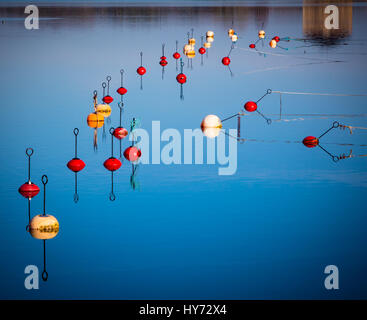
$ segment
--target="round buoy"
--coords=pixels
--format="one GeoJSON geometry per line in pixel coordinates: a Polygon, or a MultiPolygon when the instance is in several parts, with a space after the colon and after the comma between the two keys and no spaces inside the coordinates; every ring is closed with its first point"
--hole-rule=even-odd
{"type": "Polygon", "coordinates": [[[237,42],[238,38],[237,34],[233,34],[231,37],[231,41],[233,42],[237,42]]]}
{"type": "Polygon", "coordinates": [[[126,129],[122,127],[118,127],[113,131],[113,135],[118,139],[121,140],[127,136],[128,134],[128,133],[127,129],[126,129]]]}
{"type": "Polygon", "coordinates": [[[258,33],[258,37],[262,39],[266,38],[265,37],[265,31],[264,30],[260,30],[258,33]]]}
{"type": "Polygon", "coordinates": [[[209,138],[214,138],[219,135],[220,132],[222,127],[222,123],[218,116],[214,115],[208,115],[202,120],[201,125],[201,129],[204,135],[208,137],[209,138]]]}
{"type": "Polygon", "coordinates": [[[231,61],[229,57],[226,57],[222,58],[222,64],[227,66],[228,65],[229,65],[231,61]]]}
{"type": "Polygon", "coordinates": [[[255,49],[256,45],[252,43],[252,44],[249,45],[249,47],[253,49],[254,47],[255,49]]]}
{"type": "Polygon", "coordinates": [[[99,114],[103,116],[104,117],[108,117],[110,116],[112,111],[110,106],[107,104],[99,104],[98,106],[97,104],[96,110],[97,114],[99,114]]]}
{"type": "Polygon", "coordinates": [[[206,36],[209,37],[214,37],[214,32],[212,31],[207,31],[206,36]]]}
{"type": "Polygon", "coordinates": [[[173,55],[173,58],[177,60],[178,59],[179,59],[181,55],[177,52],[176,51],[173,55]]]}
{"type": "Polygon", "coordinates": [[[182,84],[186,83],[187,79],[186,75],[182,73],[181,73],[177,75],[176,77],[177,83],[178,81],[181,85],[182,84]]]}
{"type": "Polygon", "coordinates": [[[104,104],[108,104],[107,105],[113,102],[113,98],[111,96],[107,95],[101,99],[103,100],[102,101],[106,103],[104,104]]]}
{"type": "Polygon", "coordinates": [[[188,42],[191,46],[194,46],[196,44],[196,40],[194,38],[190,38],[188,42]]]}
{"type": "Polygon", "coordinates": [[[207,49],[211,47],[211,43],[209,42],[205,42],[204,44],[204,48],[208,48],[207,49]]]}
{"type": "Polygon", "coordinates": [[[278,42],[280,41],[280,38],[277,36],[276,36],[272,38],[274,39],[272,40],[276,40],[274,41],[278,42]]]}
{"type": "Polygon", "coordinates": [[[141,66],[137,69],[137,73],[142,76],[143,75],[146,73],[146,69],[142,66],[141,66]]]}
{"type": "Polygon", "coordinates": [[[133,162],[137,161],[141,156],[141,150],[140,150],[134,146],[129,146],[124,152],[124,156],[128,161],[133,162]]]}
{"type": "Polygon", "coordinates": [[[74,172],[78,172],[84,169],[85,165],[84,161],[78,158],[73,158],[67,163],[67,167],[74,172]]]}
{"type": "Polygon", "coordinates": [[[20,187],[18,190],[19,193],[24,197],[30,199],[34,197],[39,193],[40,189],[37,185],[31,182],[27,182],[20,186],[20,187]]]}
{"type": "Polygon", "coordinates": [[[235,32],[233,29],[229,29],[228,32],[228,36],[231,37],[232,37],[235,32]]]}
{"type": "Polygon", "coordinates": [[[127,93],[127,89],[123,87],[121,87],[117,89],[117,93],[121,95],[125,95],[127,93]]]}
{"type": "Polygon", "coordinates": [[[160,62],[160,65],[164,67],[165,66],[169,63],[165,60],[163,58],[160,62]]]}
{"type": "Polygon", "coordinates": [[[186,55],[189,59],[194,58],[196,54],[195,51],[196,50],[193,50],[189,51],[186,55]]]}
{"type": "Polygon", "coordinates": [[[167,58],[165,56],[161,56],[160,59],[162,60],[166,60],[167,58]]]}
{"type": "Polygon", "coordinates": [[[104,123],[104,119],[103,115],[102,115],[98,113],[90,113],[87,118],[87,123],[89,127],[94,128],[100,128],[102,127],[104,123]]]}
{"type": "Polygon", "coordinates": [[[57,219],[53,216],[48,214],[39,214],[32,218],[32,219],[29,225],[29,231],[33,238],[45,240],[54,238],[58,233],[59,231],[59,223],[57,219]]]}
{"type": "Polygon", "coordinates": [[[319,143],[319,142],[318,138],[317,138],[313,136],[308,136],[303,139],[303,143],[306,147],[311,148],[316,147],[319,143]]]}
{"type": "Polygon", "coordinates": [[[270,47],[272,48],[276,48],[277,43],[273,38],[269,43],[270,47]]]}
{"type": "Polygon", "coordinates": [[[118,170],[121,166],[122,164],[120,160],[116,158],[112,157],[111,157],[106,160],[105,159],[104,166],[105,168],[110,171],[114,171],[118,170]]]}
{"type": "Polygon", "coordinates": [[[183,52],[186,56],[191,50],[192,52],[192,46],[188,44],[186,44],[183,48],[183,52]]]}
{"type": "Polygon", "coordinates": [[[202,48],[199,48],[198,52],[202,55],[206,53],[206,49],[204,47],[200,47],[202,48]]]}
{"type": "Polygon", "coordinates": [[[214,37],[207,37],[206,40],[207,42],[212,43],[214,41],[214,37]]]}
{"type": "Polygon", "coordinates": [[[257,110],[257,103],[253,101],[248,101],[244,106],[244,109],[245,107],[246,111],[251,112],[253,112],[257,110]]]}

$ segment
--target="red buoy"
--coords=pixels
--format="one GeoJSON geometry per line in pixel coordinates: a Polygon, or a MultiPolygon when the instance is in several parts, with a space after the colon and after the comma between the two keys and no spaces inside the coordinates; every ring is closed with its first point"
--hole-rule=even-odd
{"type": "Polygon", "coordinates": [[[319,142],[318,138],[317,138],[313,136],[308,136],[303,139],[303,143],[306,147],[311,148],[316,147],[319,143],[319,142]]]}
{"type": "Polygon", "coordinates": [[[164,55],[159,58],[162,60],[166,60],[167,59],[164,55]]]}
{"type": "Polygon", "coordinates": [[[253,49],[254,47],[255,49],[256,45],[252,43],[252,44],[249,45],[249,47],[253,49]]]}
{"type": "Polygon", "coordinates": [[[178,59],[180,58],[180,53],[176,52],[173,54],[173,58],[177,60],[178,59]]]}
{"type": "Polygon", "coordinates": [[[272,40],[276,40],[274,41],[278,42],[280,41],[280,38],[277,36],[276,36],[272,38],[274,39],[272,40]]]}
{"type": "Polygon", "coordinates": [[[253,101],[248,101],[244,106],[244,109],[245,107],[246,111],[251,112],[253,112],[257,110],[257,103],[253,101]]]}
{"type": "Polygon", "coordinates": [[[181,84],[182,84],[186,83],[187,79],[186,75],[182,73],[181,73],[176,76],[176,80],[181,84]]]}
{"type": "Polygon", "coordinates": [[[128,135],[128,133],[127,129],[126,129],[122,127],[117,127],[113,132],[113,134],[116,138],[120,140],[124,138],[128,135]]]}
{"type": "Polygon", "coordinates": [[[163,58],[160,62],[160,65],[164,67],[165,66],[169,63],[165,60],[163,58]]]}
{"type": "Polygon", "coordinates": [[[104,103],[109,104],[113,102],[113,98],[111,96],[107,95],[104,97],[102,98],[104,99],[102,99],[104,103]]]}
{"type": "Polygon", "coordinates": [[[82,159],[77,158],[73,158],[67,163],[67,167],[72,171],[74,172],[78,172],[85,168],[85,164],[82,159]]]}
{"type": "Polygon", "coordinates": [[[206,49],[204,47],[200,47],[202,48],[199,48],[198,52],[202,55],[206,53],[206,49]]]}
{"type": "Polygon", "coordinates": [[[222,64],[225,65],[229,65],[231,61],[229,57],[224,57],[222,60],[222,64]]]}
{"type": "Polygon", "coordinates": [[[141,156],[141,150],[140,150],[134,146],[129,146],[124,152],[124,157],[129,161],[134,162],[138,160],[141,156]]]}
{"type": "Polygon", "coordinates": [[[117,89],[117,93],[119,93],[121,95],[125,95],[127,93],[127,89],[123,87],[121,87],[117,89]]]}
{"type": "Polygon", "coordinates": [[[28,157],[28,181],[19,187],[18,192],[24,197],[30,199],[37,195],[40,191],[39,187],[35,184],[31,182],[30,172],[31,170],[31,157],[35,151],[31,148],[27,148],[26,150],[26,154],[28,157]]]}
{"type": "Polygon", "coordinates": [[[146,73],[146,69],[142,66],[141,66],[137,69],[137,73],[142,76],[143,75],[146,73]]]}
{"type": "Polygon", "coordinates": [[[25,183],[18,189],[18,192],[24,197],[30,199],[34,197],[38,194],[40,190],[38,186],[30,181],[25,183]]]}
{"type": "Polygon", "coordinates": [[[116,158],[112,157],[110,157],[104,162],[104,166],[107,170],[111,171],[115,171],[119,169],[120,168],[122,164],[120,160],[116,158]]]}

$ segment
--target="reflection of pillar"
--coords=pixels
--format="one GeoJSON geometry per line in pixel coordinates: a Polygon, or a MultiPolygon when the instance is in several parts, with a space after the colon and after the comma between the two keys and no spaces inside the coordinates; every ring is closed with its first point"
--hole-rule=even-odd
{"type": "Polygon", "coordinates": [[[334,0],[332,3],[328,0],[303,0],[303,31],[304,35],[314,38],[334,39],[346,37],[352,33],[352,9],[353,0],[334,0]],[[325,8],[329,5],[334,5],[338,7],[339,15],[339,29],[327,29],[325,26],[325,20],[329,14],[325,12],[325,8]]]}

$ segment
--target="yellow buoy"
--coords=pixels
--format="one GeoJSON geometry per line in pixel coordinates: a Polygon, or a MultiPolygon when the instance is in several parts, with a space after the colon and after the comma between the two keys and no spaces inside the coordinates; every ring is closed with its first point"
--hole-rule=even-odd
{"type": "Polygon", "coordinates": [[[87,118],[87,123],[89,127],[94,128],[100,128],[102,127],[104,123],[104,119],[103,115],[96,113],[90,113],[87,118]]]}
{"type": "Polygon", "coordinates": [[[212,31],[207,31],[206,36],[209,37],[214,37],[214,32],[212,31]]]}
{"type": "Polygon", "coordinates": [[[204,45],[205,48],[210,48],[211,47],[211,43],[209,42],[205,42],[204,45]]]}
{"type": "Polygon", "coordinates": [[[96,112],[99,114],[100,114],[105,117],[109,117],[111,115],[111,111],[112,111],[110,106],[107,104],[98,104],[96,108],[96,112]]]}
{"type": "Polygon", "coordinates": [[[194,46],[196,42],[195,38],[190,38],[188,42],[189,44],[190,45],[194,46]]]}
{"type": "Polygon", "coordinates": [[[265,31],[264,30],[260,30],[258,34],[259,38],[264,39],[265,37],[265,31]]]}
{"type": "Polygon", "coordinates": [[[237,42],[238,38],[237,34],[233,34],[231,37],[231,41],[233,42],[237,42]]]}
{"type": "Polygon", "coordinates": [[[269,44],[271,47],[272,48],[276,48],[277,44],[276,40],[272,39],[269,44]]]}
{"type": "Polygon", "coordinates": [[[183,52],[185,55],[189,52],[193,50],[192,46],[188,44],[186,44],[183,49],[183,52]]]}
{"type": "Polygon", "coordinates": [[[228,36],[231,37],[232,37],[235,32],[233,29],[229,29],[228,32],[228,36]]]}
{"type": "Polygon", "coordinates": [[[51,215],[45,214],[47,215],[41,215],[41,214],[34,217],[33,217],[30,223],[29,228],[30,233],[34,238],[39,239],[45,240],[54,238],[58,233],[59,231],[59,223],[55,217],[51,215]]]}
{"type": "Polygon", "coordinates": [[[209,138],[214,138],[219,135],[220,131],[221,131],[222,125],[221,121],[219,117],[215,115],[207,115],[202,121],[201,125],[201,129],[204,135],[208,137],[209,138]]]}
{"type": "Polygon", "coordinates": [[[214,41],[214,37],[206,37],[206,41],[210,43],[212,43],[214,41]]]}
{"type": "Polygon", "coordinates": [[[185,55],[189,58],[194,58],[196,54],[195,51],[196,50],[192,50],[190,51],[185,55]]]}

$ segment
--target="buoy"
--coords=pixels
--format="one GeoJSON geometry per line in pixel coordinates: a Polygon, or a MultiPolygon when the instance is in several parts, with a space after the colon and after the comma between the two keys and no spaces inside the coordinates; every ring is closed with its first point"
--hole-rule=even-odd
{"type": "Polygon", "coordinates": [[[205,42],[204,44],[204,48],[208,48],[207,49],[211,47],[211,43],[209,42],[205,42]]]}
{"type": "Polygon", "coordinates": [[[214,37],[206,37],[206,41],[210,43],[212,43],[214,41],[214,37]]]}
{"type": "Polygon", "coordinates": [[[29,200],[34,197],[38,194],[40,190],[38,186],[35,184],[31,182],[30,172],[31,170],[31,157],[35,151],[31,148],[27,148],[25,153],[28,157],[28,181],[19,187],[18,192],[24,197],[29,199],[29,200]]]}
{"type": "Polygon", "coordinates": [[[173,55],[173,58],[177,60],[178,59],[182,56],[177,52],[176,51],[173,55]]]}
{"type": "Polygon", "coordinates": [[[162,60],[166,60],[167,58],[165,56],[161,56],[160,59],[162,60]]]}
{"type": "Polygon", "coordinates": [[[233,42],[237,42],[238,38],[237,34],[233,34],[231,37],[231,41],[233,42]]]}
{"type": "Polygon", "coordinates": [[[160,62],[159,62],[162,67],[166,66],[168,63],[166,60],[166,58],[164,52],[165,44],[162,44],[162,55],[160,59],[161,59],[160,62]]]}
{"type": "Polygon", "coordinates": [[[104,122],[104,116],[98,113],[90,113],[87,118],[87,123],[89,127],[94,128],[100,128],[103,126],[104,122]]]}
{"type": "Polygon", "coordinates": [[[113,134],[117,139],[121,140],[127,136],[128,134],[128,133],[127,129],[124,128],[120,126],[120,127],[115,128],[113,134]]]}
{"type": "Polygon", "coordinates": [[[193,50],[189,51],[186,55],[189,59],[194,58],[196,54],[195,51],[196,50],[193,50]]]}
{"type": "Polygon", "coordinates": [[[97,104],[96,110],[97,114],[99,114],[103,116],[104,117],[108,117],[110,116],[112,111],[110,106],[107,104],[99,104],[98,106],[97,104]]]}
{"type": "Polygon", "coordinates": [[[70,160],[67,164],[67,167],[74,172],[78,172],[85,168],[85,164],[82,160],[77,157],[77,136],[79,132],[79,128],[75,128],[73,132],[75,136],[75,154],[74,158],[70,160]]]}
{"type": "Polygon", "coordinates": [[[229,29],[228,32],[228,36],[231,37],[234,35],[235,31],[233,29],[229,29]]]}
{"type": "Polygon", "coordinates": [[[137,161],[141,156],[141,150],[140,150],[134,146],[129,146],[124,152],[124,156],[128,161],[133,162],[137,161]]]}
{"type": "Polygon", "coordinates": [[[143,75],[146,73],[146,69],[142,66],[137,69],[137,73],[142,76],[143,75]]]}
{"type": "Polygon", "coordinates": [[[263,30],[261,30],[258,32],[258,36],[260,39],[264,39],[265,37],[265,31],[263,30]]]}
{"type": "Polygon", "coordinates": [[[194,46],[196,44],[196,40],[194,38],[190,38],[188,42],[191,46],[194,46]]]}
{"type": "Polygon", "coordinates": [[[256,45],[252,43],[252,44],[249,45],[249,47],[253,49],[254,47],[255,49],[256,45]]]}
{"type": "Polygon", "coordinates": [[[45,240],[54,238],[58,234],[59,230],[59,224],[56,218],[52,215],[46,214],[45,210],[45,206],[46,184],[48,183],[48,179],[46,175],[42,175],[42,182],[44,186],[44,201],[43,214],[37,215],[30,220],[29,228],[30,234],[35,238],[45,240]]]}
{"type": "Polygon", "coordinates": [[[253,101],[249,101],[245,103],[244,108],[247,110],[245,111],[252,112],[253,112],[257,110],[257,103],[253,101]]]}
{"type": "Polygon", "coordinates": [[[186,83],[187,79],[186,75],[182,73],[181,73],[176,76],[176,80],[181,84],[186,83]]]}
{"type": "Polygon", "coordinates": [[[111,77],[109,76],[106,77],[107,83],[107,95],[102,98],[102,101],[106,103],[107,104],[109,104],[113,102],[113,98],[109,95],[109,84],[111,80],[111,77]]]}
{"type": "Polygon", "coordinates": [[[276,40],[274,41],[278,42],[280,41],[280,38],[277,36],[276,36],[272,38],[274,39],[272,40],[276,40]]]}
{"type": "Polygon", "coordinates": [[[212,31],[207,31],[206,36],[209,37],[214,37],[214,32],[212,31]]]}
{"type": "Polygon", "coordinates": [[[198,52],[202,55],[206,53],[206,49],[204,47],[200,47],[202,48],[199,48],[198,52]]]}
{"type": "Polygon", "coordinates": [[[164,67],[165,66],[169,63],[165,60],[161,60],[160,63],[160,65],[164,67]]]}
{"type": "Polygon", "coordinates": [[[269,43],[270,47],[272,48],[276,48],[277,44],[277,43],[273,38],[269,43]]]}
{"type": "Polygon", "coordinates": [[[124,87],[123,86],[123,76],[124,70],[122,69],[120,70],[121,78],[121,84],[120,88],[117,89],[117,93],[121,95],[121,96],[126,94],[127,93],[127,89],[124,87]]]}
{"type": "Polygon", "coordinates": [[[222,123],[218,116],[214,115],[208,115],[202,120],[201,125],[201,129],[204,135],[208,137],[209,138],[214,138],[219,135],[220,132],[222,127],[222,123]]]}
{"type": "Polygon", "coordinates": [[[142,59],[143,53],[142,52],[140,53],[141,59],[141,66],[137,68],[137,73],[141,76],[143,76],[146,72],[146,68],[145,68],[142,66],[143,62],[142,64],[142,59]]]}
{"type": "Polygon", "coordinates": [[[121,161],[113,156],[113,144],[114,130],[115,130],[112,126],[109,131],[110,131],[111,137],[111,157],[106,160],[105,160],[103,164],[106,169],[110,171],[114,171],[118,170],[121,166],[122,165],[121,161]]]}
{"type": "Polygon", "coordinates": [[[183,52],[186,56],[191,50],[192,52],[192,46],[188,44],[186,44],[183,49],[183,52]]]}
{"type": "Polygon", "coordinates": [[[222,60],[222,64],[227,66],[228,65],[229,65],[231,61],[229,57],[223,57],[222,60]]]}
{"type": "Polygon", "coordinates": [[[319,143],[319,139],[313,136],[308,136],[303,139],[303,143],[306,147],[311,148],[316,147],[319,143]]]}

